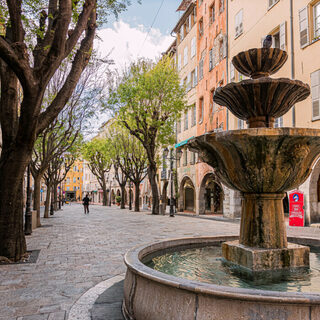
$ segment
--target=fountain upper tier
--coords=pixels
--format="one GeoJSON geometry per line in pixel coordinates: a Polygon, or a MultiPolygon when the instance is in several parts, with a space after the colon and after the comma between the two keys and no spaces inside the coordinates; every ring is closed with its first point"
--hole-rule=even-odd
{"type": "Polygon", "coordinates": [[[267,77],[281,68],[287,58],[286,52],[279,49],[272,49],[260,48],[258,49],[251,49],[245,52],[241,52],[236,56],[232,60],[235,67],[241,73],[254,78],[250,80],[246,80],[236,83],[230,83],[223,87],[219,87],[215,92],[213,100],[220,105],[225,106],[236,116],[241,119],[247,121],[249,128],[268,127],[273,127],[275,118],[279,117],[288,112],[294,104],[307,98],[310,93],[310,86],[298,80],[291,80],[286,78],[274,79],[267,77]]]}

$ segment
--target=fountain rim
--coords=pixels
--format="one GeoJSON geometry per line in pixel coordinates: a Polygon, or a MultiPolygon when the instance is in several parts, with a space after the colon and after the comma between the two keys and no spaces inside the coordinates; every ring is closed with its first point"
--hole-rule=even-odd
{"type": "Polygon", "coordinates": [[[277,128],[270,128],[261,127],[257,128],[252,128],[232,130],[218,131],[219,132],[210,131],[206,133],[199,136],[193,138],[188,141],[187,145],[188,147],[189,142],[191,143],[196,140],[201,138],[201,139],[212,136],[220,137],[227,136],[237,136],[239,135],[243,137],[245,136],[256,137],[277,137],[290,136],[311,137],[309,138],[316,137],[320,137],[320,129],[310,128],[285,127],[277,128]]]}
{"type": "MultiPolygon", "coordinates": [[[[186,245],[206,244],[227,241],[238,240],[240,236],[231,235],[225,236],[221,235],[212,237],[208,236],[196,237],[178,238],[168,239],[163,241],[140,245],[131,249],[125,254],[124,259],[125,264],[130,271],[137,275],[160,284],[174,288],[191,292],[198,294],[203,294],[225,299],[242,300],[256,302],[264,302],[268,303],[316,305],[320,305],[320,294],[311,293],[287,292],[253,289],[247,289],[228,286],[223,286],[180,278],[157,271],[143,264],[141,260],[147,256],[158,251],[186,245]]],[[[308,242],[315,242],[320,245],[320,240],[306,237],[288,237],[288,241],[296,241],[304,240],[308,242]]]]}

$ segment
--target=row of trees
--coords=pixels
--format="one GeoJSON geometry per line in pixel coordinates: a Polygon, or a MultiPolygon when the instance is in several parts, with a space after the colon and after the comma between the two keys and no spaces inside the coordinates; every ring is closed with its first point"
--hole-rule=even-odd
{"type": "Polygon", "coordinates": [[[33,151],[37,138],[54,122],[69,100],[76,87],[81,75],[88,64],[91,56],[98,23],[105,23],[111,13],[118,14],[129,4],[129,0],[38,0],[30,1],[18,0],[14,1],[9,0],[0,2],[1,18],[1,25],[5,28],[0,37],[0,74],[1,80],[0,121],[2,133],[2,150],[0,158],[0,255],[16,261],[20,259],[26,252],[26,244],[23,225],[23,181],[26,168],[32,159],[33,151]],[[49,84],[56,73],[67,60],[71,62],[65,77],[61,80],[58,91],[47,104],[44,100],[49,84]]]}
{"type": "Polygon", "coordinates": [[[116,83],[117,85],[110,91],[106,109],[113,111],[114,121],[105,138],[96,139],[86,144],[83,150],[83,157],[88,160],[91,170],[97,177],[104,194],[104,203],[106,203],[107,190],[105,182],[106,173],[110,171],[112,164],[115,171],[115,177],[122,191],[121,208],[124,208],[124,191],[128,180],[135,184],[135,210],[139,212],[139,200],[140,184],[147,174],[151,186],[152,194],[152,214],[159,214],[160,195],[156,178],[159,160],[157,156],[160,148],[174,143],[175,139],[174,132],[174,124],[188,108],[185,98],[185,87],[181,85],[179,77],[171,57],[165,56],[156,63],[142,59],[134,63],[130,67],[116,83]]]}

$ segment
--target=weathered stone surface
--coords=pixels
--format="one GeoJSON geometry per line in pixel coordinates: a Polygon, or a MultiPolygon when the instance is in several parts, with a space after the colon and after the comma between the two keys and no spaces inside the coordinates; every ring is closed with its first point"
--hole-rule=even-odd
{"type": "Polygon", "coordinates": [[[230,242],[226,242],[222,244],[222,253],[225,259],[233,263],[240,265],[253,271],[276,270],[287,268],[305,267],[309,267],[309,256],[310,248],[305,246],[289,243],[287,248],[279,249],[266,249],[250,247],[242,245],[237,241],[230,242]]]}
{"type": "Polygon", "coordinates": [[[239,53],[233,57],[232,62],[235,68],[242,74],[249,77],[254,78],[258,78],[268,76],[273,74],[279,70],[284,64],[287,60],[288,57],[287,52],[282,50],[278,48],[254,48],[239,53]]]}
{"type": "Polygon", "coordinates": [[[293,80],[284,78],[277,79],[267,78],[259,78],[261,79],[246,80],[236,83],[230,83],[223,87],[217,88],[214,95],[213,100],[221,106],[225,106],[237,117],[241,119],[246,120],[250,128],[265,127],[273,127],[275,118],[279,117],[288,112],[294,104],[307,98],[310,93],[310,89],[309,85],[297,80],[293,80]]]}
{"type": "Polygon", "coordinates": [[[188,143],[189,148],[198,152],[201,159],[215,169],[215,173],[221,181],[232,189],[238,190],[245,193],[279,193],[293,189],[303,183],[311,173],[311,168],[313,163],[318,157],[320,153],[320,130],[314,129],[290,128],[256,128],[254,129],[236,130],[224,132],[212,133],[208,133],[190,140],[188,143]]]}

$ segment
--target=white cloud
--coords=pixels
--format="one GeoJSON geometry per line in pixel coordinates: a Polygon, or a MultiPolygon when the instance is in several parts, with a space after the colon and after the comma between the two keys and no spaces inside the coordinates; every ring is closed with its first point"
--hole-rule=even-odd
{"type": "Polygon", "coordinates": [[[114,59],[116,68],[120,70],[134,61],[139,57],[144,57],[152,59],[159,57],[162,52],[166,51],[174,39],[174,38],[169,35],[164,35],[157,29],[151,29],[147,38],[148,31],[143,25],[139,25],[136,27],[132,27],[127,23],[121,20],[114,23],[112,28],[106,28],[98,31],[98,35],[102,41],[98,41],[95,45],[103,57],[111,51],[110,59],[114,59]]]}

